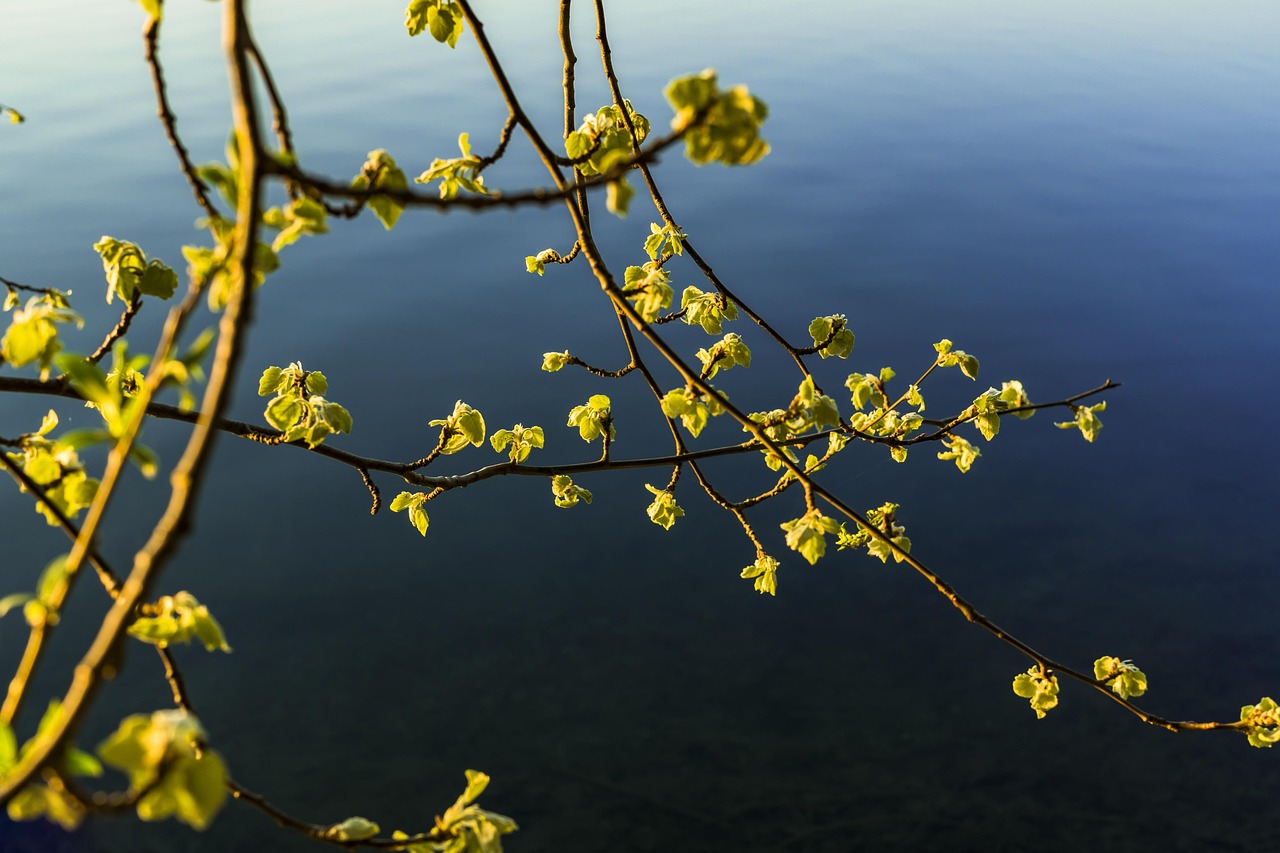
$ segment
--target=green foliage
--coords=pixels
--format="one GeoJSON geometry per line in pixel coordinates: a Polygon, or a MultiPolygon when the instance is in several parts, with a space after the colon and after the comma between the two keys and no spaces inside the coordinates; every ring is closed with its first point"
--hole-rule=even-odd
{"type": "Polygon", "coordinates": [[[685,312],[683,319],[686,324],[699,325],[710,335],[719,335],[722,331],[722,323],[726,320],[734,320],[738,318],[737,307],[723,294],[713,292],[705,293],[695,286],[688,286],[682,294],[681,307],[685,312]]]}
{"type": "Polygon", "coordinates": [[[527,273],[535,273],[541,277],[544,273],[546,264],[561,261],[561,255],[553,249],[549,248],[539,253],[535,256],[526,256],[525,261],[527,273]]]}
{"type": "Polygon", "coordinates": [[[819,347],[818,354],[824,359],[829,357],[848,358],[854,346],[856,336],[847,328],[845,316],[838,314],[815,318],[810,324],[808,330],[815,347],[819,347]]]}
{"type": "Polygon", "coordinates": [[[429,519],[423,507],[428,498],[427,494],[420,492],[416,493],[400,492],[390,505],[390,509],[397,513],[407,509],[410,522],[424,537],[429,525],[429,519]]]}
{"type": "MultiPolygon", "coordinates": [[[[0,342],[0,358],[14,367],[21,367],[34,362],[39,366],[41,378],[46,378],[62,346],[58,336],[58,325],[71,323],[78,328],[83,326],[83,319],[70,308],[65,295],[56,290],[31,296],[22,309],[13,311],[9,326],[0,342]]],[[[12,308],[16,302],[16,294],[10,290],[5,310],[12,308]]]]}
{"type": "MultiPolygon", "coordinates": [[[[74,445],[64,437],[58,440],[52,440],[46,437],[58,424],[58,415],[50,409],[37,432],[21,435],[18,440],[19,452],[7,452],[8,458],[20,467],[33,482],[42,488],[45,499],[69,518],[73,518],[93,501],[100,482],[87,474],[74,445]]],[[[44,515],[50,526],[58,526],[58,517],[42,500],[36,503],[36,510],[44,515]]]]}
{"type": "Polygon", "coordinates": [[[117,295],[126,303],[131,302],[138,293],[168,299],[175,294],[178,282],[177,274],[169,267],[157,259],[147,260],[141,249],[134,243],[123,241],[104,235],[93,247],[101,257],[108,284],[107,299],[108,304],[117,295]]]}
{"type": "Polygon", "coordinates": [[[1059,687],[1056,676],[1045,672],[1039,666],[1033,666],[1026,673],[1018,675],[1013,682],[1013,690],[1015,694],[1028,700],[1038,719],[1044,718],[1049,710],[1057,706],[1059,687]]]}
{"type": "MultiPolygon", "coordinates": [[[[877,557],[884,563],[892,556],[895,562],[903,562],[904,556],[895,551],[884,541],[875,537],[866,529],[858,526],[853,533],[848,532],[845,525],[841,525],[837,541],[840,550],[865,547],[869,555],[877,557]]],[[[896,545],[903,552],[910,553],[911,541],[905,534],[905,527],[897,522],[896,515],[899,505],[891,502],[886,502],[879,507],[866,512],[867,521],[896,545]]]]}
{"type": "Polygon", "coordinates": [[[609,182],[606,188],[606,206],[609,211],[623,219],[628,214],[630,201],[634,197],[635,191],[625,176],[609,182]]]}
{"type": "Polygon", "coordinates": [[[495,451],[501,453],[505,447],[510,446],[509,457],[510,461],[517,464],[523,462],[529,455],[532,449],[541,449],[544,445],[544,435],[543,430],[540,426],[525,427],[517,422],[510,430],[503,429],[494,433],[490,440],[492,446],[495,451]]]}
{"type": "Polygon", "coordinates": [[[259,382],[258,396],[274,395],[264,410],[264,417],[271,426],[283,433],[285,442],[304,441],[310,449],[319,446],[331,433],[350,433],[352,426],[351,416],[344,407],[323,397],[329,388],[324,374],[317,371],[305,371],[300,362],[294,362],[285,368],[271,366],[264,370],[259,382]]]}
{"type": "Polygon", "coordinates": [[[578,428],[582,439],[589,442],[602,435],[607,435],[607,440],[612,441],[615,435],[612,419],[610,398],[604,395],[592,395],[586,404],[574,407],[569,413],[567,426],[578,428]]]}
{"type": "Polygon", "coordinates": [[[979,431],[987,441],[991,441],[999,431],[1000,425],[1000,412],[1008,407],[993,387],[973,401],[970,412],[979,431]]]}
{"type": "Polygon", "coordinates": [[[645,488],[655,496],[647,509],[647,514],[651,521],[667,530],[673,526],[677,518],[684,516],[684,510],[676,504],[674,494],[668,490],[660,490],[649,484],[645,484],[645,488]]]}
{"type": "Polygon", "coordinates": [[[1104,656],[1094,661],[1094,678],[1108,686],[1117,695],[1122,698],[1139,697],[1147,691],[1147,677],[1131,662],[1108,656],[1104,656]]]}
{"type": "Polygon", "coordinates": [[[656,262],[652,261],[640,266],[628,266],[624,275],[625,288],[624,292],[634,304],[637,311],[646,322],[654,322],[662,310],[670,307],[674,294],[669,282],[669,274],[656,262]]]}
{"type": "MultiPolygon", "coordinates": [[[[61,785],[51,786],[44,781],[29,784],[17,792],[7,807],[8,817],[15,821],[28,821],[44,817],[69,831],[78,827],[85,815],[84,807],[61,785]]],[[[6,724],[0,721],[0,778],[4,777],[22,757],[26,756],[49,730],[59,723],[62,715],[62,706],[58,700],[52,700],[38,725],[36,735],[18,751],[13,730],[6,724]]],[[[102,765],[95,757],[69,745],[58,763],[58,770],[64,777],[97,777],[103,774],[102,765]]]]}
{"type": "Polygon", "coordinates": [[[483,165],[480,158],[472,154],[469,142],[469,133],[460,133],[458,144],[462,154],[460,158],[446,159],[436,158],[424,172],[413,180],[417,183],[427,183],[440,180],[439,192],[442,199],[453,199],[460,189],[476,194],[488,194],[488,190],[484,185],[484,178],[478,174],[483,165]]]}
{"type": "Polygon", "coordinates": [[[1027,420],[1035,414],[1035,410],[1024,410],[1023,407],[1027,407],[1032,405],[1020,381],[1003,381],[999,396],[1013,415],[1021,420],[1027,420]]]}
{"type": "Polygon", "coordinates": [[[445,418],[430,421],[429,426],[441,426],[440,449],[443,454],[450,455],[463,449],[469,445],[477,447],[484,443],[486,432],[486,426],[482,414],[459,399],[450,415],[445,418]]]}
{"type": "MultiPolygon", "coordinates": [[[[566,155],[576,163],[576,168],[584,175],[589,176],[605,174],[615,167],[631,158],[633,153],[632,138],[622,111],[615,105],[610,104],[584,117],[581,125],[565,137],[566,155]]],[[[647,138],[650,128],[649,120],[634,110],[628,99],[625,103],[626,114],[635,128],[637,145],[647,138]]]]}
{"type": "Polygon", "coordinates": [[[98,753],[104,763],[120,770],[129,777],[131,790],[147,792],[137,801],[136,812],[143,821],[156,821],[172,817],[197,829],[205,829],[227,799],[227,770],[220,756],[205,745],[206,734],[196,718],[184,710],[176,709],[126,717],[115,732],[99,746],[98,753]]]}
{"type": "MultiPolygon", "coordinates": [[[[356,189],[379,189],[393,191],[404,191],[409,185],[404,171],[398,167],[395,160],[383,148],[369,152],[368,157],[359,174],[352,180],[352,187],[356,189]]],[[[394,227],[404,209],[404,204],[388,196],[379,195],[369,199],[368,206],[388,231],[394,227]]]]}
{"type": "Polygon", "coordinates": [[[187,644],[193,639],[198,639],[208,651],[231,652],[231,647],[227,643],[221,627],[206,606],[202,604],[189,592],[181,591],[175,595],[161,597],[155,605],[148,606],[142,610],[143,615],[136,619],[128,629],[130,635],[142,641],[164,648],[173,643],[187,644]]]}
{"type": "MultiPolygon", "coordinates": [[[[634,110],[629,100],[624,100],[626,115],[615,105],[608,105],[599,109],[596,113],[585,116],[581,125],[566,136],[565,147],[568,158],[574,162],[578,171],[587,176],[606,174],[633,156],[632,136],[626,122],[627,117],[635,129],[635,145],[642,143],[648,135],[650,128],[649,120],[634,110]]],[[[606,205],[609,211],[625,217],[634,191],[625,178],[617,178],[609,183],[606,205]]]]}
{"type": "Polygon", "coordinates": [[[714,378],[720,370],[727,370],[735,366],[749,367],[751,362],[751,352],[738,334],[730,333],[709,349],[699,349],[695,354],[702,366],[702,376],[707,379],[714,378]]]}
{"type": "Polygon", "coordinates": [[[954,350],[952,342],[948,339],[944,339],[933,345],[938,354],[937,361],[940,367],[958,366],[963,374],[972,380],[976,380],[979,369],[979,362],[977,358],[961,350],[954,350]]]}
{"type": "Polygon", "coordinates": [[[884,386],[895,374],[891,368],[885,367],[876,375],[856,373],[850,374],[845,381],[845,387],[852,392],[852,403],[855,410],[864,410],[869,404],[883,410],[889,405],[884,386]]]}
{"type": "Polygon", "coordinates": [[[798,391],[789,408],[788,428],[794,433],[801,433],[810,429],[817,430],[839,426],[840,418],[837,405],[834,399],[816,390],[812,375],[808,375],[800,384],[798,391]]]}
{"type": "Polygon", "coordinates": [[[568,508],[577,505],[580,499],[588,504],[592,503],[592,494],[589,490],[575,485],[570,477],[566,475],[555,475],[552,479],[552,488],[555,505],[562,508],[568,508]]]}
{"type": "Polygon", "coordinates": [[[305,196],[300,196],[282,208],[273,207],[263,212],[263,224],[279,231],[271,246],[272,251],[277,252],[294,242],[304,235],[318,235],[328,233],[327,212],[322,203],[305,196]]]}
{"type": "Polygon", "coordinates": [[[544,353],[541,369],[547,372],[557,372],[570,362],[572,357],[568,351],[559,353],[555,352],[544,353]]]}
{"type": "Polygon", "coordinates": [[[1089,406],[1073,406],[1074,420],[1066,422],[1056,422],[1055,426],[1061,429],[1069,429],[1078,428],[1086,441],[1093,442],[1103,425],[1101,420],[1097,417],[1097,413],[1106,409],[1106,401],[1089,406]]]}
{"type": "Polygon", "coordinates": [[[644,245],[645,250],[651,260],[657,261],[660,257],[673,255],[679,256],[683,254],[683,245],[687,235],[680,229],[671,223],[660,227],[657,223],[650,223],[650,234],[646,239],[644,245]]]}
{"type": "Polygon", "coordinates": [[[429,32],[436,41],[454,48],[463,32],[464,24],[464,16],[460,4],[446,0],[410,0],[406,10],[406,27],[411,37],[421,34],[424,30],[429,32]]]}
{"type": "Polygon", "coordinates": [[[353,816],[330,826],[324,833],[324,838],[339,842],[354,842],[366,840],[377,836],[380,831],[380,827],[377,823],[358,816],[353,816]]]}
{"type": "Polygon", "coordinates": [[[818,509],[811,509],[801,517],[781,524],[781,528],[786,532],[785,540],[788,547],[800,553],[812,566],[825,554],[826,545],[825,534],[839,534],[840,526],[835,520],[825,516],[818,509]]]}
{"type": "Polygon", "coordinates": [[[761,125],[767,117],[767,107],[744,86],[736,86],[727,91],[720,91],[715,72],[709,69],[700,74],[674,79],[666,88],[664,94],[676,113],[671,125],[676,131],[685,130],[686,156],[698,166],[717,161],[724,165],[747,165],[757,162],[769,153],[770,147],[759,135],[761,125]]]}
{"type": "Polygon", "coordinates": [[[957,467],[962,473],[967,473],[974,462],[981,454],[978,448],[963,438],[953,435],[948,435],[941,440],[947,450],[938,452],[936,457],[940,460],[954,460],[957,467]]]}
{"type": "MultiPolygon", "coordinates": [[[[234,234],[233,222],[216,215],[204,221],[214,242],[214,247],[182,246],[182,252],[188,263],[188,274],[194,283],[203,283],[208,292],[208,304],[211,311],[219,311],[226,307],[233,293],[236,279],[227,263],[234,234]]],[[[260,287],[268,275],[279,268],[279,259],[272,247],[259,241],[255,243],[253,258],[253,287],[260,287]]],[[[221,185],[225,186],[234,180],[234,172],[216,164],[201,167],[197,171],[202,177],[221,170],[229,176],[221,185]]],[[[235,196],[231,195],[231,204],[235,203],[235,196]]]]}
{"type": "Polygon", "coordinates": [[[1243,706],[1240,715],[1240,722],[1246,724],[1245,732],[1250,745],[1259,748],[1268,748],[1280,741],[1280,707],[1271,697],[1263,697],[1258,704],[1243,706]]]}
{"type": "Polygon", "coordinates": [[[744,568],[740,576],[745,579],[754,579],[754,589],[761,594],[767,593],[772,596],[776,596],[777,581],[776,572],[780,564],[779,561],[761,552],[753,564],[744,568]]]}
{"type": "Polygon", "coordinates": [[[722,414],[724,410],[719,400],[714,396],[704,395],[690,387],[672,389],[661,399],[661,407],[664,414],[671,419],[679,418],[686,429],[696,438],[707,424],[710,417],[722,414]]]}
{"type": "MultiPolygon", "coordinates": [[[[404,849],[410,853],[502,853],[501,836],[515,832],[518,828],[515,821],[503,815],[481,809],[476,800],[489,784],[490,778],[482,772],[466,770],[467,787],[458,799],[444,814],[436,819],[436,829],[445,836],[445,840],[405,844],[404,849]]],[[[397,840],[407,840],[413,837],[397,829],[391,836],[397,840]]]]}

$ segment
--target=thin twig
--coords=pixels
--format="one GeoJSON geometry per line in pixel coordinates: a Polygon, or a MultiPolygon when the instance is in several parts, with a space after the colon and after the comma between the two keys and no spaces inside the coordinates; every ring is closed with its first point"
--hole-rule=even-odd
{"type": "Polygon", "coordinates": [[[158,45],[161,22],[159,18],[150,18],[144,29],[144,55],[150,71],[157,101],[157,114],[163,126],[168,140],[178,158],[181,170],[186,178],[200,207],[212,218],[217,218],[220,214],[208,197],[208,186],[199,178],[186,148],[176,130],[177,119],[170,108],[162,66],[159,59],[158,45]]]}

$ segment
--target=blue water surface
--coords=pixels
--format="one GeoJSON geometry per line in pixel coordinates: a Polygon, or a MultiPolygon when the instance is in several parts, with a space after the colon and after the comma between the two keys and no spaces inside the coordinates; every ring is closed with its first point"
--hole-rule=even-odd
{"type": "MultiPolygon", "coordinates": [[[[1066,410],[1006,425],[967,474],[920,446],[899,466],[881,449],[852,447],[819,478],[858,509],[898,501],[915,553],[1000,625],[1053,657],[1085,670],[1101,654],[1134,659],[1151,679],[1144,707],[1174,719],[1235,719],[1241,706],[1280,691],[1275,506],[1280,230],[1280,5],[1257,1],[680,3],[608,3],[613,54],[628,97],[663,131],[669,115],[660,90],[671,77],[714,66],[725,84],[745,83],[769,105],[770,156],[750,169],[695,168],[672,150],[655,171],[675,216],[731,289],[797,343],[816,314],[847,313],[858,342],[848,363],[813,362],[820,381],[848,409],[843,377],[892,365],[904,384],[928,365],[940,337],[982,358],[978,384],[946,374],[925,386],[931,417],[958,410],[989,385],[1016,378],[1041,402],[1116,380],[1096,443],[1051,426],[1066,410]]],[[[491,479],[433,502],[425,541],[397,514],[375,515],[355,471],[299,451],[221,439],[196,527],[160,585],[194,591],[222,620],[235,654],[178,649],[198,713],[238,781],[318,824],[358,814],[406,831],[424,828],[461,792],[465,767],[494,777],[482,803],[520,821],[510,851],[1280,850],[1274,814],[1278,756],[1233,734],[1168,734],[1079,685],[1064,684],[1061,705],[1040,722],[1008,686],[1028,661],[963,619],[914,572],[835,549],[813,568],[785,549],[777,524],[804,511],[790,493],[751,518],[782,564],[777,598],[760,597],[737,574],[755,555],[735,522],[682,477],[677,497],[688,515],[666,533],[643,516],[662,469],[582,477],[595,502],[561,511],[539,478],[491,479]]],[[[368,216],[291,247],[263,290],[231,414],[260,423],[257,373],[296,360],[325,372],[356,428],[333,445],[389,460],[422,457],[436,442],[428,423],[464,398],[496,429],[518,422],[545,426],[544,462],[581,462],[596,454],[563,425],[566,411],[597,392],[615,399],[619,458],[665,453],[669,447],[643,382],[538,371],[542,353],[567,349],[604,368],[626,363],[612,311],[582,262],[529,277],[523,256],[573,243],[567,216],[551,208],[480,215],[409,213],[390,234],[368,216]]],[[[91,246],[102,233],[133,241],[178,267],[198,214],[156,117],[134,3],[1,0],[0,99],[29,118],[0,132],[0,277],[72,290],[89,325],[73,342],[87,350],[114,320],[91,246]]],[[[453,50],[403,33],[401,1],[280,0],[251,9],[260,41],[285,95],[304,164],[346,180],[375,148],[387,148],[412,175],[453,151],[463,130],[482,154],[493,147],[506,110],[472,41],[453,50]]],[[[197,163],[220,159],[229,124],[216,3],[169,2],[161,48],[178,125],[197,163]]],[[[69,838],[40,827],[0,826],[0,850],[253,851],[314,849],[249,808],[231,804],[208,831],[99,818],[69,838]]],[[[554,140],[562,124],[556,2],[475,4],[528,112],[554,140]]],[[[2,593],[25,588],[66,544],[13,488],[0,493],[2,593]]],[[[153,656],[136,648],[79,738],[95,744],[124,716],[171,703],[153,656]]],[[[747,410],[786,406],[800,377],[744,319],[754,365],[716,379],[747,410]]],[[[124,567],[163,505],[163,479],[129,478],[101,544],[124,567]]],[[[103,602],[88,586],[75,596],[34,695],[60,694],[103,602]]],[[[594,214],[601,250],[617,270],[639,261],[653,211],[638,197],[628,220],[594,214]]],[[[589,4],[575,4],[580,115],[606,103],[589,4]]],[[[520,137],[486,180],[506,190],[548,183],[520,137]]],[[[724,459],[706,469],[735,498],[769,487],[759,463],[724,459]]],[[[35,429],[49,399],[0,398],[0,437],[35,429]]],[[[170,467],[179,456],[187,428],[160,424],[145,435],[170,467]]],[[[0,622],[0,660],[15,662],[26,630],[15,614],[0,622]]],[[[135,349],[150,351],[163,311],[149,304],[134,326],[135,349]]],[[[458,473],[498,459],[486,446],[438,463],[458,473]]],[[[665,325],[681,353],[708,345],[703,333],[665,325]]],[[[58,402],[64,425],[90,426],[92,413],[58,402]]],[[[681,259],[670,268],[678,291],[701,277],[681,259]]],[[[716,424],[713,443],[741,441],[739,431],[716,424]]]]}

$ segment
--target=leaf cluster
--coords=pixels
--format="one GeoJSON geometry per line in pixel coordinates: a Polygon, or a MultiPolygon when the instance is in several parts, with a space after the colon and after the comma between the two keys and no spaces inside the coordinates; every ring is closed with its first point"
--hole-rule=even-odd
{"type": "Polygon", "coordinates": [[[264,416],[269,424],[282,433],[284,442],[304,441],[310,449],[319,446],[330,434],[351,432],[353,419],[343,406],[324,397],[328,389],[327,379],[322,372],[304,370],[300,362],[294,362],[284,369],[273,365],[265,369],[259,381],[258,396],[272,396],[264,411],[264,416]]]}

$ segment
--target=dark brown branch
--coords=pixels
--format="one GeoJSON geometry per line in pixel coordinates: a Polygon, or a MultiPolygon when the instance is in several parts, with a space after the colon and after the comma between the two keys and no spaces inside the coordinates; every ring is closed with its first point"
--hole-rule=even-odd
{"type": "Polygon", "coordinates": [[[272,803],[264,797],[245,788],[233,779],[228,778],[226,786],[231,796],[254,807],[266,815],[282,828],[296,831],[314,840],[349,849],[364,848],[398,850],[403,850],[409,845],[444,841],[452,836],[437,827],[428,833],[420,833],[403,839],[373,838],[361,841],[342,841],[329,834],[330,825],[314,824],[295,817],[272,803]]]}
{"type": "Polygon", "coordinates": [[[637,367],[637,362],[633,361],[617,371],[610,371],[590,365],[575,356],[570,356],[565,362],[565,364],[579,366],[591,374],[605,378],[619,378],[628,374],[637,367]]]}
{"type": "MultiPolygon", "coordinates": [[[[1018,413],[1058,407],[1074,408],[1074,404],[1080,400],[1120,387],[1121,383],[1107,379],[1103,384],[1089,390],[1058,401],[1048,403],[1034,404],[1006,409],[997,413],[1001,417],[1014,415],[1018,413]]],[[[903,446],[937,440],[953,432],[956,427],[976,419],[976,414],[963,414],[948,421],[926,419],[924,423],[940,427],[933,433],[924,434],[907,439],[899,439],[883,442],[903,446]]]]}
{"type": "Polygon", "coordinates": [[[95,363],[99,362],[111,349],[115,342],[121,338],[127,333],[132,321],[142,306],[142,297],[141,293],[135,293],[132,301],[127,305],[115,327],[109,332],[99,346],[86,360],[95,363]]]}
{"type": "Polygon", "coordinates": [[[185,686],[185,680],[180,671],[170,649],[165,647],[155,646],[164,668],[165,679],[169,686],[176,706],[181,709],[195,715],[195,710],[185,686]]]}
{"type": "MultiPolygon", "coordinates": [[[[307,172],[298,167],[270,160],[264,164],[267,171],[322,195],[365,202],[372,198],[383,197],[408,207],[426,207],[444,210],[455,208],[479,210],[497,208],[553,204],[571,197],[579,190],[577,185],[566,184],[557,188],[539,188],[513,193],[493,192],[485,195],[461,194],[449,199],[441,199],[438,193],[429,193],[408,188],[397,190],[376,187],[358,188],[307,172]]],[[[689,129],[685,128],[659,138],[636,155],[617,164],[607,172],[582,182],[582,189],[602,188],[625,175],[628,170],[641,163],[654,162],[661,151],[677,143],[689,129]]],[[[558,156],[548,150],[548,155],[554,163],[558,156]]]]}
{"type": "Polygon", "coordinates": [[[246,37],[246,53],[253,63],[266,90],[271,107],[273,122],[273,131],[276,135],[280,152],[290,155],[294,155],[294,147],[287,113],[284,103],[269,67],[261,53],[251,31],[246,37]]]}
{"type": "Polygon", "coordinates": [[[161,21],[156,18],[150,18],[143,32],[144,42],[144,55],[150,71],[157,101],[157,114],[164,128],[166,136],[178,159],[183,173],[187,180],[200,207],[211,217],[216,218],[219,213],[208,197],[208,186],[199,178],[186,148],[176,130],[176,118],[169,105],[164,75],[158,54],[158,44],[161,21]]]}
{"type": "Polygon", "coordinates": [[[52,288],[46,288],[21,284],[0,276],[0,283],[10,290],[20,290],[25,292],[41,294],[52,296],[57,295],[62,295],[62,292],[52,288]]]}
{"type": "Polygon", "coordinates": [[[480,163],[474,171],[478,175],[489,166],[498,161],[504,155],[516,126],[516,121],[514,115],[508,115],[499,136],[499,142],[493,153],[489,156],[480,158],[480,163]]]}
{"type": "MultiPolygon", "coordinates": [[[[970,621],[977,622],[997,637],[1039,663],[1104,691],[1146,722],[1173,730],[1192,729],[1240,728],[1240,723],[1192,723],[1171,721],[1148,714],[1127,701],[1115,696],[1089,676],[1057,664],[996,626],[922,563],[893,543],[890,537],[818,484],[796,463],[785,456],[777,442],[770,438],[762,426],[753,421],[691,370],[658,334],[626,301],[617,285],[607,271],[597,264],[598,259],[589,254],[603,287],[610,294],[619,310],[624,311],[641,333],[685,379],[690,386],[703,394],[716,397],[726,411],[766,448],[780,457],[783,464],[805,488],[806,505],[812,508],[814,496],[819,497],[888,547],[896,557],[907,563],[925,577],[970,621]]],[[[596,0],[598,31],[608,76],[617,102],[621,107],[622,101],[612,69],[604,32],[604,13],[602,0],[596,0]]]]}
{"type": "MultiPolygon", "coordinates": [[[[805,377],[811,375],[799,351],[746,303],[731,292],[718,277],[686,237],[682,242],[684,250],[720,294],[738,305],[745,314],[790,354],[805,377]]],[[[605,75],[615,102],[632,137],[633,150],[639,147],[638,133],[625,106],[625,100],[612,63],[612,53],[609,45],[603,5],[603,0],[595,0],[597,27],[597,35],[605,75]]],[[[638,167],[655,206],[666,224],[674,228],[679,227],[667,206],[647,164],[639,161],[638,167]]]]}

